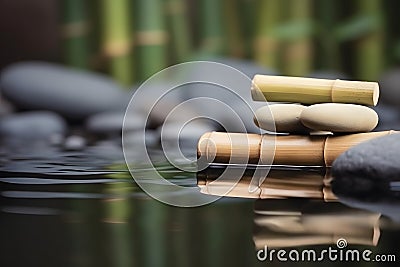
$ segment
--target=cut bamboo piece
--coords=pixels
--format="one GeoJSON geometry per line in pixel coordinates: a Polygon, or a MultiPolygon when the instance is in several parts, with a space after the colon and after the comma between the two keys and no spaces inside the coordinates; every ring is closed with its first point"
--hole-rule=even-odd
{"type": "Polygon", "coordinates": [[[309,104],[334,102],[343,103],[347,103],[376,106],[379,96],[379,86],[377,82],[354,81],[336,80],[294,77],[262,75],[255,75],[252,82],[251,93],[253,100],[258,101],[283,102],[291,102],[309,104]]]}
{"type": "Polygon", "coordinates": [[[380,132],[363,133],[339,136],[311,136],[291,135],[285,136],[265,135],[213,132],[204,134],[199,140],[197,155],[199,160],[203,160],[207,163],[248,164],[275,165],[314,166],[325,166],[330,167],[335,159],[341,154],[350,148],[362,142],[397,132],[395,131],[384,131],[380,132]]]}

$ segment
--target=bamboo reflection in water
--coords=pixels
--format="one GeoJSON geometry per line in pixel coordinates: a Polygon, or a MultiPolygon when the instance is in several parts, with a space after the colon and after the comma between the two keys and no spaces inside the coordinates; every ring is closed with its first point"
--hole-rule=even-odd
{"type": "Polygon", "coordinates": [[[128,223],[128,221],[133,210],[132,206],[133,202],[129,201],[128,194],[132,189],[129,183],[116,182],[107,185],[106,191],[111,197],[102,201],[105,214],[103,221],[106,225],[108,232],[110,245],[112,258],[110,260],[113,266],[133,266],[132,257],[133,246],[130,238],[131,234],[131,229],[128,223]]]}
{"type": "Polygon", "coordinates": [[[297,168],[271,168],[268,173],[268,169],[263,170],[259,168],[249,169],[244,169],[240,167],[234,168],[208,168],[198,173],[198,184],[201,192],[205,194],[249,198],[260,198],[264,199],[269,198],[283,198],[294,197],[320,199],[327,201],[336,201],[336,196],[331,192],[330,183],[331,178],[329,169],[321,168],[309,169],[305,170],[297,168]],[[259,186],[253,189],[250,187],[254,182],[254,177],[256,182],[260,181],[259,186]]]}
{"type": "Polygon", "coordinates": [[[350,244],[356,244],[373,246],[377,245],[380,236],[379,219],[381,214],[350,208],[337,202],[326,202],[311,200],[296,200],[292,201],[288,200],[257,200],[255,204],[254,213],[254,233],[253,238],[256,248],[261,250],[265,245],[275,248],[329,244],[335,244],[339,238],[344,238],[350,244]]]}

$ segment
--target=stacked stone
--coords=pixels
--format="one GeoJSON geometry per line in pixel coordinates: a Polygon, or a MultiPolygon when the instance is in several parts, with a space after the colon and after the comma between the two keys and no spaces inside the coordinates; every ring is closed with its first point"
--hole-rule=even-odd
{"type": "Polygon", "coordinates": [[[368,106],[376,106],[379,95],[379,87],[377,83],[373,82],[361,82],[333,80],[276,76],[256,75],[253,80],[252,93],[253,99],[257,101],[282,102],[262,107],[255,112],[254,122],[260,128],[270,132],[296,134],[346,134],[368,132],[372,131],[378,124],[378,116],[376,112],[368,106]]]}

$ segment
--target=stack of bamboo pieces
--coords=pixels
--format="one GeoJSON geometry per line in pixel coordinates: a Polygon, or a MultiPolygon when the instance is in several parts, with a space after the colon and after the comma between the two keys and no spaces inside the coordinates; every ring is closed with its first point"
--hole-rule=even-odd
{"type": "Polygon", "coordinates": [[[331,166],[334,160],[342,153],[353,146],[367,140],[392,133],[392,131],[378,132],[371,132],[376,126],[378,122],[378,117],[374,110],[366,106],[376,106],[379,96],[379,85],[375,82],[349,81],[278,76],[256,75],[253,79],[251,93],[254,101],[285,102],[285,104],[271,104],[256,111],[254,121],[261,128],[270,133],[262,135],[257,134],[223,133],[213,132],[204,134],[200,139],[198,145],[198,159],[210,163],[276,165],[313,166],[331,166]]]}

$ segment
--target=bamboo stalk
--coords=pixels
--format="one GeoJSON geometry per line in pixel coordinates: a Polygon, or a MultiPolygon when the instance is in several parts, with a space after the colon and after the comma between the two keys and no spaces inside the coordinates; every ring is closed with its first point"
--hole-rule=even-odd
{"type": "Polygon", "coordinates": [[[224,28],[226,29],[226,40],[228,52],[230,56],[242,58],[244,55],[244,44],[243,40],[242,27],[240,19],[239,11],[239,5],[238,0],[223,0],[223,14],[226,20],[224,20],[226,24],[224,28]]]}
{"type": "Polygon", "coordinates": [[[261,65],[266,67],[270,67],[276,69],[278,68],[279,44],[278,38],[274,32],[276,30],[276,26],[279,24],[281,0],[262,1],[264,0],[258,2],[257,18],[258,20],[257,26],[257,30],[254,42],[254,56],[256,61],[261,65]]]}
{"type": "Polygon", "coordinates": [[[370,21],[371,21],[375,24],[368,34],[356,42],[356,58],[357,62],[356,67],[357,67],[356,72],[357,77],[361,79],[370,79],[377,80],[384,66],[384,50],[383,20],[382,1],[378,0],[357,0],[357,6],[362,16],[368,16],[370,21]]]}
{"type": "Polygon", "coordinates": [[[293,102],[309,104],[329,102],[348,103],[366,105],[371,105],[375,106],[378,102],[379,96],[379,85],[375,82],[368,82],[335,80],[278,76],[260,75],[255,75],[252,83],[251,92],[253,100],[258,101],[285,102],[293,102]]]}
{"type": "Polygon", "coordinates": [[[243,19],[241,23],[243,30],[243,40],[245,52],[245,58],[254,58],[254,47],[255,29],[254,25],[256,25],[257,21],[257,16],[254,15],[260,7],[258,1],[264,1],[262,0],[242,0],[239,2],[240,14],[243,19]]]}
{"type": "Polygon", "coordinates": [[[89,23],[87,15],[87,1],[81,0],[63,0],[62,3],[63,22],[62,29],[64,62],[72,67],[87,68],[89,61],[89,42],[88,38],[89,30],[89,23]]]}
{"type": "MultiPolygon", "coordinates": [[[[311,70],[313,61],[312,49],[312,42],[310,36],[310,32],[307,31],[298,37],[288,41],[284,47],[284,59],[283,72],[287,75],[303,76],[308,74],[311,70]]],[[[290,16],[289,21],[294,25],[298,24],[298,25],[310,23],[312,7],[312,0],[290,0],[287,7],[289,10],[290,16]]]]}
{"type": "Polygon", "coordinates": [[[337,40],[332,32],[336,25],[336,9],[338,3],[334,0],[321,0],[316,2],[317,7],[318,11],[318,20],[320,25],[318,37],[320,42],[320,55],[317,59],[321,68],[325,70],[338,70],[340,66],[339,46],[337,40]]]}
{"type": "Polygon", "coordinates": [[[312,166],[325,166],[330,167],[335,159],[341,154],[350,148],[362,142],[390,134],[396,133],[396,131],[377,132],[363,133],[339,136],[325,136],[321,135],[311,136],[292,135],[284,136],[231,133],[213,132],[205,134],[199,139],[197,153],[199,162],[213,163],[246,164],[277,165],[312,166]]]}
{"type": "Polygon", "coordinates": [[[201,25],[201,32],[200,49],[207,54],[215,56],[223,53],[225,49],[224,44],[224,37],[223,20],[221,14],[223,14],[222,1],[218,0],[201,0],[200,3],[200,8],[201,20],[199,24],[201,25]]]}
{"type": "Polygon", "coordinates": [[[190,55],[192,46],[191,42],[188,17],[187,16],[187,10],[186,1],[182,0],[169,0],[166,2],[167,18],[170,26],[169,31],[171,34],[171,48],[176,59],[172,61],[177,62],[183,62],[188,59],[190,55]]]}
{"type": "Polygon", "coordinates": [[[103,20],[102,24],[103,32],[103,52],[110,60],[110,70],[113,77],[123,85],[132,85],[134,74],[132,58],[132,50],[131,29],[130,31],[131,22],[129,12],[129,0],[116,0],[112,1],[106,0],[101,1],[102,11],[102,16],[103,20]]]}
{"type": "Polygon", "coordinates": [[[138,69],[139,80],[143,81],[164,68],[167,64],[167,47],[168,35],[165,29],[165,19],[163,9],[163,1],[159,0],[136,0],[136,25],[137,25],[135,33],[137,50],[137,56],[139,68],[138,69]]]}

